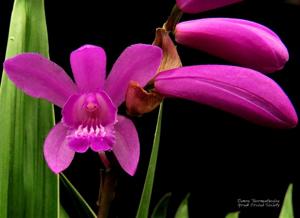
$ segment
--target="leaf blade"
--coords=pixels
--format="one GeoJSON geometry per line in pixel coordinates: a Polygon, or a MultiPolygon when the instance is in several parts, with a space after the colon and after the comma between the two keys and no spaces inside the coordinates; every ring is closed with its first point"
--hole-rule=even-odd
{"type": "Polygon", "coordinates": [[[60,180],[62,183],[64,187],[64,189],[68,192],[66,192],[69,197],[70,201],[68,202],[71,203],[73,206],[75,212],[76,210],[76,217],[85,218],[96,218],[97,216],[93,211],[91,208],[81,195],[67,178],[64,174],[61,173],[60,176],[60,180]],[[70,197],[71,195],[71,199],[70,197]]]}
{"type": "Polygon", "coordinates": [[[155,207],[152,213],[151,218],[165,218],[167,217],[167,213],[169,202],[171,197],[171,193],[168,193],[164,195],[159,201],[155,207]]]}
{"type": "Polygon", "coordinates": [[[60,218],[69,218],[69,216],[61,205],[60,206],[60,218]]]}
{"type": "Polygon", "coordinates": [[[239,216],[239,212],[231,212],[233,213],[228,213],[225,218],[238,218],[239,216]]]}
{"type": "Polygon", "coordinates": [[[188,206],[188,199],[190,195],[191,194],[187,194],[187,195],[183,201],[182,201],[177,210],[175,216],[175,218],[187,218],[189,217],[188,206]]]}
{"type": "Polygon", "coordinates": [[[285,195],[282,207],[280,213],[279,218],[294,218],[293,208],[292,195],[293,190],[293,186],[291,183],[288,187],[287,191],[285,195]]]}
{"type": "MultiPolygon", "coordinates": [[[[0,136],[1,140],[0,145],[0,217],[46,217],[53,218],[59,216],[58,193],[58,176],[54,175],[47,167],[44,161],[43,156],[42,147],[44,139],[50,129],[54,125],[53,107],[45,101],[31,98],[27,96],[15,87],[3,71],[0,90],[0,136]]],[[[43,0],[15,0],[12,13],[6,55],[6,59],[22,52],[39,52],[48,58],[48,39],[43,0]]]]}
{"type": "Polygon", "coordinates": [[[148,218],[150,204],[152,191],[154,180],[155,173],[157,160],[160,138],[161,127],[163,108],[163,101],[160,106],[157,121],[155,133],[153,145],[151,154],[148,168],[145,182],[140,202],[138,210],[136,216],[136,218],[148,218]]]}

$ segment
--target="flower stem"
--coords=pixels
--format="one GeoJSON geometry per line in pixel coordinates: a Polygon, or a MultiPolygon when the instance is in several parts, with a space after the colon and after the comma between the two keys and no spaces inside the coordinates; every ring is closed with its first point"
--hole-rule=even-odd
{"type": "Polygon", "coordinates": [[[175,4],[172,10],[170,15],[167,20],[163,25],[163,29],[165,29],[167,31],[174,32],[176,25],[180,20],[183,14],[183,12],[178,8],[176,4],[175,4]]]}
{"type": "Polygon", "coordinates": [[[105,152],[99,152],[98,154],[102,162],[106,169],[106,170],[110,170],[111,168],[111,164],[106,155],[105,152]]]}
{"type": "Polygon", "coordinates": [[[100,173],[100,180],[101,178],[99,190],[98,205],[99,206],[97,218],[107,218],[109,214],[109,210],[111,203],[115,196],[115,188],[117,183],[116,174],[114,170],[110,169],[111,170],[101,170],[100,173]]]}

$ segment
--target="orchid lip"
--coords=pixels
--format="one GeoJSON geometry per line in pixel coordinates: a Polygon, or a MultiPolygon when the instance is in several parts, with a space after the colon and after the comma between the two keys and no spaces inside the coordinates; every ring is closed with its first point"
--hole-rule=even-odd
{"type": "Polygon", "coordinates": [[[105,137],[106,133],[105,126],[104,128],[101,124],[98,126],[96,126],[96,128],[91,127],[89,128],[86,126],[80,125],[77,130],[76,130],[74,134],[76,136],[74,137],[90,136],[99,137],[97,136],[105,137]]]}
{"type": "Polygon", "coordinates": [[[115,143],[115,133],[114,126],[117,122],[116,116],[117,114],[117,110],[108,95],[103,91],[101,92],[94,92],[77,94],[70,97],[64,106],[62,114],[63,114],[63,122],[69,129],[69,133],[67,137],[69,147],[75,151],[82,153],[86,151],[89,147],[96,152],[112,150],[112,148],[115,143]]]}
{"type": "Polygon", "coordinates": [[[67,137],[68,143],[71,148],[72,149],[77,152],[84,152],[90,147],[95,151],[97,152],[102,151],[111,151],[115,142],[115,131],[113,126],[105,127],[100,124],[101,125],[99,125],[95,127],[90,127],[81,125],[74,131],[69,135],[67,137]]]}

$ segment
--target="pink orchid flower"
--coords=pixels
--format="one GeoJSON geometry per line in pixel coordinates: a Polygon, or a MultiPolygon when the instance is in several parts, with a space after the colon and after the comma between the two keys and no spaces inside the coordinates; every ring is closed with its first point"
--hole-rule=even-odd
{"type": "Polygon", "coordinates": [[[243,1],[241,0],[176,0],[176,3],[179,8],[184,12],[187,13],[192,13],[190,14],[202,12],[209,10],[214,9],[221,7],[239,2],[243,1]]]}
{"type": "Polygon", "coordinates": [[[87,151],[89,147],[96,152],[112,151],[123,169],[130,175],[134,175],[138,163],[140,152],[139,138],[135,127],[132,121],[123,116],[117,114],[117,108],[121,105],[125,98],[125,94],[130,80],[136,81],[143,86],[154,76],[160,64],[162,56],[161,49],[155,46],[140,44],[136,44],[125,49],[114,65],[107,79],[105,79],[106,69],[106,56],[104,50],[100,47],[90,45],[86,45],[72,52],[70,59],[72,69],[76,84],[76,86],[63,69],[49,60],[38,54],[32,53],[27,53],[18,55],[5,61],[4,66],[6,72],[8,76],[15,84],[19,88],[32,97],[45,99],[62,108],[62,121],[55,125],[46,138],[44,145],[44,155],[50,169],[55,173],[59,173],[69,166],[76,152],[82,153],[87,151]]]}
{"type": "Polygon", "coordinates": [[[207,18],[182,22],[176,25],[175,34],[176,41],[180,44],[197,49],[224,59],[228,61],[266,73],[270,73],[282,69],[289,58],[288,50],[277,35],[273,31],[266,27],[257,23],[241,19],[221,18],[207,18]]]}

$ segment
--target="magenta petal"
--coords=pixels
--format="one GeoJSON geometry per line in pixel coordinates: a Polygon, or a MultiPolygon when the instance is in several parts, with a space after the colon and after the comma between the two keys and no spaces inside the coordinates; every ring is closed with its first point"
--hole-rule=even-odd
{"type": "Polygon", "coordinates": [[[298,119],[295,111],[289,99],[280,87],[271,79],[260,73],[250,69],[232,66],[214,65],[204,65],[200,66],[184,67],[173,70],[162,72],[155,78],[155,87],[157,91],[166,96],[183,98],[191,100],[218,108],[236,115],[255,123],[271,127],[282,128],[291,128],[297,125],[298,119]]]}
{"type": "Polygon", "coordinates": [[[85,98],[83,95],[75,94],[70,97],[64,106],[62,110],[62,122],[66,125],[70,127],[75,128],[79,126],[83,121],[81,120],[85,119],[86,115],[84,109],[82,105],[84,104],[85,98]]]}
{"type": "Polygon", "coordinates": [[[72,70],[75,78],[76,83],[80,90],[86,92],[86,91],[91,92],[99,91],[103,89],[104,82],[106,73],[106,55],[104,50],[100,47],[95,46],[91,45],[85,45],[76,50],[72,52],[70,58],[72,70]]]}
{"type": "Polygon", "coordinates": [[[45,141],[44,146],[44,156],[49,167],[54,173],[58,173],[62,171],[68,167],[73,159],[75,153],[72,149],[71,150],[67,144],[67,138],[68,131],[66,127],[61,123],[59,123],[55,126],[54,126],[48,135],[45,141]]]}
{"type": "Polygon", "coordinates": [[[57,65],[46,58],[38,54],[32,53],[25,53],[6,60],[4,63],[4,68],[9,78],[14,82],[17,87],[21,89],[27,94],[33,97],[46,99],[51,102],[61,107],[62,107],[68,98],[70,96],[76,92],[77,90],[76,86],[62,68],[57,65]]]}
{"type": "Polygon", "coordinates": [[[138,135],[137,131],[132,121],[123,116],[118,116],[118,120],[119,122],[115,125],[116,135],[116,142],[113,147],[113,151],[122,168],[130,175],[134,175],[138,164],[140,153],[140,147],[138,135]]]}
{"type": "Polygon", "coordinates": [[[162,56],[162,52],[160,48],[156,46],[149,45],[143,44],[137,44],[126,48],[115,63],[109,75],[105,84],[105,90],[111,98],[114,103],[117,107],[124,101],[129,82],[132,80],[138,82],[142,87],[146,85],[148,81],[152,79],[159,67],[161,60],[162,56]]]}
{"type": "Polygon", "coordinates": [[[278,36],[268,28],[259,24],[245,20],[240,19],[218,18],[208,18],[184,22],[177,24],[175,33],[176,41],[181,44],[198,49],[232,62],[267,73],[276,71],[282,69],[289,58],[289,55],[287,49],[278,36]]]}
{"type": "Polygon", "coordinates": [[[178,6],[183,12],[188,13],[197,13],[205,11],[210,10],[228,5],[239,2],[241,2],[241,0],[176,0],[176,2],[178,6]]]}

